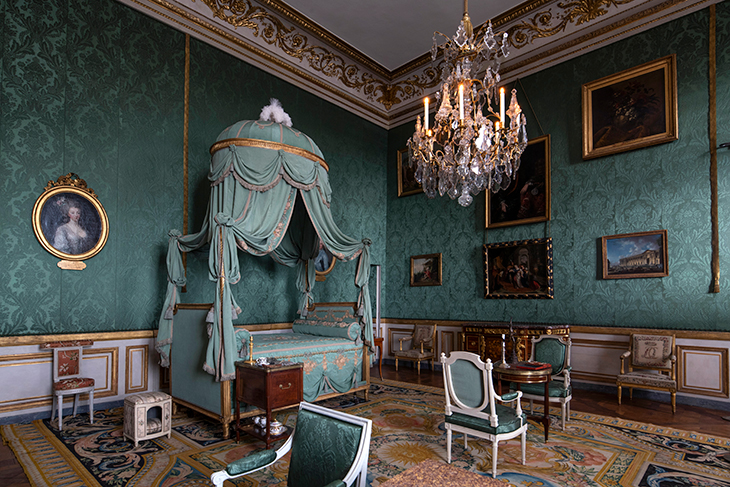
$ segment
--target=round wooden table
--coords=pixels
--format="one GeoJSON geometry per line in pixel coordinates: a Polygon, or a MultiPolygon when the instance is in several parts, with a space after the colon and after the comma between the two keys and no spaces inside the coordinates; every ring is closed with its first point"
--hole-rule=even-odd
{"type": "Polygon", "coordinates": [[[515,382],[518,391],[520,388],[520,384],[525,384],[544,383],[544,413],[542,417],[538,416],[530,416],[527,418],[541,421],[544,427],[544,433],[545,441],[548,442],[548,434],[550,421],[549,416],[549,383],[551,379],[552,368],[548,368],[539,370],[519,368],[514,364],[505,364],[500,362],[494,366],[493,370],[497,383],[497,393],[502,396],[502,381],[515,382]]]}

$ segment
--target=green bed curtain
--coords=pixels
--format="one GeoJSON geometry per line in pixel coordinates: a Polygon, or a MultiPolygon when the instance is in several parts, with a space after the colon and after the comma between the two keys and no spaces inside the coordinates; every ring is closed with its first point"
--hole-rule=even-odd
{"type": "Polygon", "coordinates": [[[364,333],[364,341],[372,349],[372,315],[368,285],[370,268],[369,239],[356,240],[344,234],[332,219],[330,208],[331,192],[324,158],[315,143],[303,133],[279,123],[256,121],[241,121],[224,130],[211,149],[211,193],[203,226],[198,233],[183,236],[176,230],[170,231],[167,260],[168,282],[166,295],[160,319],[156,347],[161,355],[161,366],[169,366],[169,352],[173,337],[173,310],[179,299],[179,288],[186,284],[181,255],[210,243],[209,277],[215,284],[214,310],[206,358],[203,368],[219,381],[233,379],[235,375],[236,346],[232,322],[241,308],[234,300],[231,287],[240,281],[239,250],[260,256],[268,255],[281,264],[298,269],[295,275],[297,288],[300,292],[299,305],[300,315],[306,315],[307,304],[311,304],[315,273],[313,260],[317,254],[320,242],[340,261],[357,260],[354,285],[358,288],[358,312],[364,333]]]}

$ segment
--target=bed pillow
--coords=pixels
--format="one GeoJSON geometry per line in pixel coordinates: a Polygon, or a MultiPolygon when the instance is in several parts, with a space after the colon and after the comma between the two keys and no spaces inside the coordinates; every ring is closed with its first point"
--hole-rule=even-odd
{"type": "Polygon", "coordinates": [[[356,342],[359,338],[361,333],[361,327],[357,322],[335,321],[305,320],[303,319],[298,319],[293,322],[292,328],[292,332],[319,336],[341,338],[347,338],[356,342]]]}

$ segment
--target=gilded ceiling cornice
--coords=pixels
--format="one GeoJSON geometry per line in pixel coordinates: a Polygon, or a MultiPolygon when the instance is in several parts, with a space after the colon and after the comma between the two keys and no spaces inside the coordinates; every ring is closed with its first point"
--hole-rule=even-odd
{"type": "MultiPolygon", "coordinates": [[[[233,26],[250,29],[254,36],[279,49],[286,55],[295,59],[308,62],[309,66],[326,77],[334,78],[348,88],[361,92],[369,99],[381,104],[387,110],[438,85],[440,81],[440,66],[428,66],[419,73],[394,83],[390,82],[394,77],[422,67],[428,62],[429,56],[425,55],[392,73],[379,69],[384,79],[379,79],[327,48],[309,41],[309,37],[294,27],[288,27],[273,11],[289,20],[294,25],[313,32],[316,37],[330,43],[352,58],[362,62],[365,57],[347,44],[306,19],[297,12],[284,5],[278,0],[264,0],[270,11],[263,7],[253,5],[250,0],[202,0],[211,10],[215,17],[233,26]]],[[[564,32],[567,26],[589,23],[607,14],[609,7],[631,3],[635,0],[575,0],[556,4],[563,12],[555,15],[549,10],[538,12],[529,19],[509,28],[510,40],[513,46],[518,49],[533,42],[534,39],[548,37],[564,32]]],[[[550,1],[540,0],[521,5],[495,20],[496,25],[505,24],[538,9],[550,1]]],[[[363,63],[371,68],[378,63],[363,63]]],[[[486,27],[482,23],[477,32],[486,27]]]]}
{"type": "MultiPolygon", "coordinates": [[[[655,15],[685,1],[686,0],[668,0],[647,10],[643,10],[621,20],[596,30],[590,31],[586,34],[570,41],[556,46],[535,56],[529,57],[502,70],[504,74],[528,67],[532,70],[546,64],[552,64],[561,59],[561,57],[552,57],[560,52],[564,52],[566,57],[576,52],[573,48],[583,45],[580,51],[589,50],[597,44],[612,40],[617,37],[621,37],[634,30],[646,27],[646,24],[622,31],[610,37],[594,42],[589,41],[603,36],[611,32],[619,30],[648,16],[655,15]],[[548,59],[541,63],[540,59],[548,59]]],[[[702,4],[711,2],[713,0],[700,0],[668,14],[664,16],[660,16],[650,21],[649,24],[660,22],[667,17],[673,16],[680,12],[692,9],[702,4]]]]}
{"type": "MultiPolygon", "coordinates": [[[[378,110],[372,106],[353,96],[326,83],[304,71],[288,63],[284,62],[260,49],[190,13],[164,0],[150,0],[151,2],[200,28],[196,29],[190,25],[179,21],[173,16],[162,15],[168,21],[177,24],[185,30],[189,30],[195,33],[197,37],[206,39],[211,43],[221,46],[224,50],[231,48],[221,42],[221,38],[256,57],[263,59],[269,66],[279,68],[278,71],[286,71],[316,86],[320,89],[331,93],[334,97],[342,99],[379,119],[386,119],[386,112],[378,110]]],[[[151,10],[149,6],[139,0],[130,0],[135,4],[146,9],[151,10]]],[[[159,16],[160,12],[152,11],[159,16]]]]}
{"type": "MultiPolygon", "coordinates": [[[[385,126],[402,119],[412,112],[417,98],[440,85],[441,59],[432,64],[429,52],[390,72],[383,66],[279,0],[198,0],[202,10],[209,9],[211,14],[185,8],[181,3],[187,0],[120,0],[143,7],[193,33],[199,38],[256,63],[276,75],[301,85],[385,126]],[[239,27],[247,31],[239,34],[234,31],[239,27]],[[148,4],[158,6],[163,12],[157,11],[148,4]]],[[[648,0],[585,0],[536,0],[526,2],[490,21],[496,29],[508,31],[515,54],[501,69],[502,77],[518,77],[580,54],[658,21],[652,17],[667,9],[672,10],[658,20],[670,18],[683,10],[716,0],[667,0],[660,4],[648,7],[648,0]],[[620,20],[607,25],[599,24],[617,14],[620,20]],[[680,10],[675,8],[685,2],[693,4],[680,10]],[[600,26],[594,32],[591,26],[600,26]]],[[[475,29],[477,34],[487,28],[485,22],[475,29]]]]}
{"type": "Polygon", "coordinates": [[[297,11],[282,2],[282,0],[260,0],[260,2],[269,6],[294,24],[313,33],[318,38],[326,42],[372,71],[377,75],[382,77],[389,81],[392,79],[390,71],[386,68],[361,52],[345,41],[329,32],[302,15],[297,11]]]}
{"type": "MultiPolygon", "coordinates": [[[[244,27],[250,29],[254,36],[279,49],[286,55],[298,60],[307,62],[311,68],[327,77],[334,78],[347,87],[362,93],[369,99],[382,104],[387,111],[394,105],[402,102],[404,97],[409,97],[420,91],[432,81],[424,80],[422,76],[416,75],[393,85],[375,77],[370,73],[362,70],[355,64],[349,63],[341,56],[322,46],[312,44],[307,36],[296,31],[294,27],[289,28],[277,17],[262,7],[254,7],[249,0],[202,0],[211,10],[215,17],[235,27],[244,27]]],[[[430,71],[426,76],[434,72],[430,71]]]]}
{"type": "Polygon", "coordinates": [[[579,0],[568,2],[561,2],[556,5],[564,11],[554,17],[559,21],[556,25],[552,25],[553,15],[550,10],[536,13],[532,17],[509,28],[508,30],[512,46],[520,48],[530,43],[537,38],[549,37],[565,31],[567,25],[581,25],[592,21],[608,13],[608,7],[629,4],[635,0],[579,0]]]}

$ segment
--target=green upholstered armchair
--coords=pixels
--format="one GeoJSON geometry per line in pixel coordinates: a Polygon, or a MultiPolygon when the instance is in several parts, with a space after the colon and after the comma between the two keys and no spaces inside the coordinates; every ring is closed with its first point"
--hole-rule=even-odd
{"type": "Polygon", "coordinates": [[[464,433],[464,448],[468,449],[467,440],[468,435],[486,439],[492,443],[492,476],[497,477],[497,460],[498,442],[520,436],[521,440],[522,465],[525,465],[527,420],[521,408],[521,392],[511,392],[500,396],[495,393],[492,378],[493,363],[488,358],[485,364],[478,355],[468,352],[451,352],[449,357],[442,353],[440,361],[443,367],[445,391],[445,427],[447,434],[447,461],[451,464],[451,454],[452,432],[464,433]],[[496,403],[515,402],[515,408],[496,403]]]}
{"type": "Polygon", "coordinates": [[[249,474],[267,467],[292,450],[287,485],[291,487],[343,487],[348,486],[366,487],[367,471],[372,424],[370,420],[301,401],[294,432],[278,450],[259,450],[229,464],[225,470],[215,472],[210,476],[214,486],[221,487],[226,480],[249,474]]]}
{"type": "Polygon", "coordinates": [[[399,350],[394,353],[396,370],[398,370],[398,361],[403,360],[416,361],[418,374],[420,374],[420,361],[430,361],[431,365],[431,370],[433,370],[433,362],[435,358],[435,338],[437,324],[431,325],[415,325],[413,334],[399,339],[399,350]],[[403,341],[411,340],[411,348],[408,350],[403,350],[403,341]]]}
{"type": "Polygon", "coordinates": [[[629,342],[629,350],[621,354],[621,368],[616,380],[618,395],[618,404],[621,404],[622,387],[628,387],[631,399],[634,388],[669,391],[671,395],[672,412],[676,413],[676,395],[677,387],[676,372],[675,335],[659,335],[631,334],[629,342]]]}
{"type": "MultiPolygon", "coordinates": [[[[572,343],[569,337],[560,337],[549,335],[541,335],[537,337],[533,337],[530,357],[530,361],[548,363],[552,366],[551,379],[549,385],[549,403],[560,403],[562,418],[561,417],[562,429],[564,432],[566,421],[570,415],[570,402],[572,398],[572,390],[570,374],[571,370],[571,347],[572,343]]],[[[533,401],[544,401],[544,384],[521,384],[520,389],[523,393],[523,399],[530,400],[530,412],[532,413],[533,401]]],[[[515,384],[511,384],[511,388],[515,388],[515,384]]]]}

